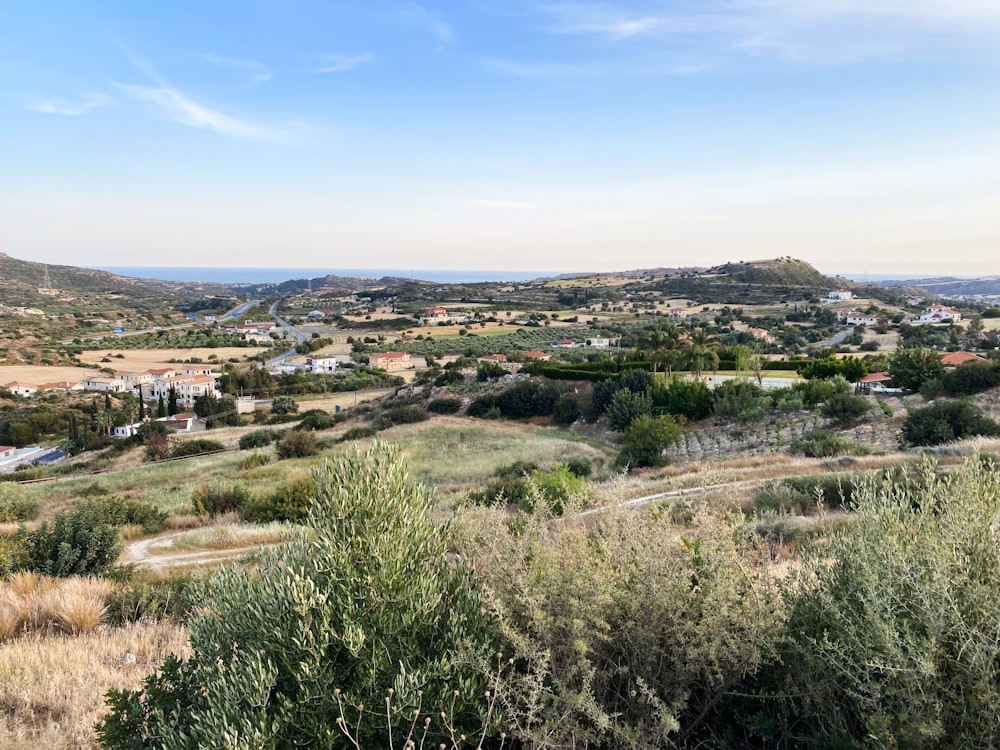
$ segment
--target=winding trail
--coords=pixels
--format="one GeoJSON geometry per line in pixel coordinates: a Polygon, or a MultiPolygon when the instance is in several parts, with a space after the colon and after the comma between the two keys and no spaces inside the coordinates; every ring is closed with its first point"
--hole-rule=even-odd
{"type": "Polygon", "coordinates": [[[122,562],[134,564],[139,568],[152,569],[162,569],[181,566],[213,564],[235,559],[257,551],[263,546],[271,546],[256,544],[228,549],[212,550],[185,550],[169,551],[177,540],[191,530],[183,530],[138,540],[126,545],[122,557],[122,562]]]}

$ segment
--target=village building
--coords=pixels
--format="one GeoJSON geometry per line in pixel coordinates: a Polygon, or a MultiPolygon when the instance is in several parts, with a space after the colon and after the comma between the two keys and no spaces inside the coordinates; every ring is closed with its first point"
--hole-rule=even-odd
{"type": "Polygon", "coordinates": [[[306,364],[310,371],[315,374],[332,373],[338,368],[340,362],[337,357],[329,356],[310,356],[306,358],[306,364]]]}
{"type": "Polygon", "coordinates": [[[939,304],[935,304],[928,307],[922,315],[916,321],[923,323],[935,323],[956,322],[962,319],[961,313],[947,306],[939,304]]]}
{"type": "Polygon", "coordinates": [[[832,302],[835,301],[847,301],[853,299],[854,295],[851,291],[843,289],[837,289],[839,290],[830,291],[827,296],[827,300],[832,302]]]}
{"type": "Polygon", "coordinates": [[[947,368],[955,368],[972,361],[985,361],[984,357],[965,351],[949,352],[941,357],[941,363],[947,368]]]}
{"type": "Polygon", "coordinates": [[[388,371],[393,371],[407,369],[413,367],[410,355],[404,352],[387,352],[374,354],[369,356],[369,366],[375,369],[382,369],[388,371]]]}
{"type": "Polygon", "coordinates": [[[837,312],[837,317],[839,321],[847,325],[852,326],[864,325],[865,326],[876,326],[879,322],[879,318],[877,315],[862,313],[855,310],[837,312]]]}

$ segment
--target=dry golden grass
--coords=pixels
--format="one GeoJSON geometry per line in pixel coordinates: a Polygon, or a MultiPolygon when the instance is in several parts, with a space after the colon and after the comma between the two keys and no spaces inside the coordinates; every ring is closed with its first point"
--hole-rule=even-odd
{"type": "Polygon", "coordinates": [[[175,624],[164,622],[129,625],[123,628],[106,628],[84,635],[31,634],[0,646],[0,746],[6,750],[90,750],[97,747],[93,725],[106,712],[102,697],[110,689],[138,689],[148,674],[155,670],[168,653],[186,654],[187,634],[185,629],[175,624]]]}
{"type": "Polygon", "coordinates": [[[182,367],[181,361],[194,357],[201,359],[203,363],[210,364],[209,359],[214,356],[221,362],[227,361],[232,358],[241,359],[254,356],[265,349],[254,347],[220,347],[218,348],[170,349],[116,349],[112,348],[83,351],[80,355],[81,361],[100,367],[109,367],[117,371],[129,371],[156,368],[182,367]],[[112,362],[100,362],[105,358],[110,358],[112,362]],[[173,358],[174,363],[169,362],[173,358]]]}
{"type": "Polygon", "coordinates": [[[54,630],[76,634],[90,632],[100,625],[106,610],[104,601],[114,588],[114,584],[106,580],[94,578],[55,579],[28,572],[20,572],[11,576],[8,582],[0,586],[0,642],[13,638],[27,631],[54,630]]]}
{"type": "Polygon", "coordinates": [[[40,384],[65,381],[74,383],[98,373],[97,369],[88,369],[72,366],[17,365],[5,365],[0,367],[0,383],[4,383],[17,380],[35,384],[40,384]]]}

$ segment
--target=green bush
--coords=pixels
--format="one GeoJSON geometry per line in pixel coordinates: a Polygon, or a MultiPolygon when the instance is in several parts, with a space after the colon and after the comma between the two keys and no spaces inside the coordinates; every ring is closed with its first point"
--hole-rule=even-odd
{"type": "Polygon", "coordinates": [[[334,415],[320,409],[313,409],[304,413],[301,420],[295,429],[317,431],[329,429],[336,425],[338,421],[334,415]]]}
{"type": "Polygon", "coordinates": [[[573,456],[567,460],[566,467],[574,476],[584,478],[590,477],[592,470],[592,463],[590,459],[585,456],[573,456]]]}
{"type": "Polygon", "coordinates": [[[104,600],[107,611],[106,619],[111,624],[120,626],[127,623],[143,621],[158,621],[168,617],[181,622],[186,619],[193,605],[190,596],[191,579],[186,576],[175,576],[160,580],[132,579],[127,584],[116,587],[104,600]]]}
{"type": "Polygon", "coordinates": [[[192,509],[195,514],[200,515],[215,516],[238,511],[250,500],[250,492],[242,485],[237,484],[226,487],[221,485],[213,487],[203,486],[194,490],[192,497],[192,509]]]}
{"type": "Polygon", "coordinates": [[[963,400],[952,400],[942,399],[926,407],[910,410],[903,425],[900,439],[901,445],[931,446],[979,435],[992,436],[1000,435],[1000,424],[985,416],[980,409],[970,402],[963,400]]]}
{"type": "Polygon", "coordinates": [[[520,381],[496,397],[496,406],[504,417],[516,419],[527,418],[538,416],[548,416],[552,413],[558,394],[552,386],[531,379],[520,381]]]}
{"type": "Polygon", "coordinates": [[[378,432],[374,427],[368,426],[357,426],[349,429],[341,436],[341,442],[347,442],[375,437],[378,432]]]}
{"type": "Polygon", "coordinates": [[[486,419],[495,419],[501,416],[499,408],[497,404],[498,400],[497,396],[493,394],[485,394],[472,401],[467,410],[467,415],[471,417],[486,419]]]}
{"type": "Polygon", "coordinates": [[[526,460],[518,460],[510,464],[498,467],[495,472],[495,476],[499,478],[519,478],[523,479],[539,469],[538,464],[532,461],[526,460]]]}
{"type": "Polygon", "coordinates": [[[461,409],[462,403],[460,399],[456,398],[438,398],[430,401],[427,405],[427,411],[436,414],[455,414],[461,409]]]}
{"type": "Polygon", "coordinates": [[[622,468],[649,467],[661,466],[666,463],[663,452],[678,440],[682,431],[672,417],[664,415],[656,417],[644,416],[637,418],[625,432],[623,446],[616,459],[616,465],[622,468]]]}
{"type": "Polygon", "coordinates": [[[553,420],[556,424],[563,425],[572,425],[579,417],[581,412],[575,396],[567,393],[559,397],[553,406],[553,420]]]}
{"type": "Polygon", "coordinates": [[[789,448],[792,453],[819,458],[843,455],[867,455],[871,452],[869,448],[857,442],[823,430],[815,430],[792,441],[789,448]]]}
{"type": "Polygon", "coordinates": [[[29,497],[24,487],[10,483],[0,483],[0,523],[9,523],[27,521],[35,519],[40,511],[42,502],[29,497]]]}
{"type": "Polygon", "coordinates": [[[805,557],[802,571],[785,590],[788,621],[782,658],[781,695],[770,714],[784,734],[773,738],[772,746],[875,747],[939,748],[944,747],[985,748],[996,745],[1000,695],[996,664],[1000,663],[1000,644],[995,637],[1000,580],[995,574],[999,557],[993,529],[1000,511],[1000,475],[978,462],[971,462],[950,477],[936,478],[932,467],[924,467],[920,491],[899,484],[889,489],[870,485],[856,492],[852,521],[805,557]]]}
{"type": "Polygon", "coordinates": [[[376,430],[382,430],[397,425],[416,423],[427,420],[431,417],[424,408],[413,404],[402,404],[387,408],[378,413],[373,421],[373,425],[376,430]]]}
{"type": "Polygon", "coordinates": [[[313,432],[293,430],[286,432],[276,444],[276,453],[280,459],[301,458],[318,454],[320,450],[319,442],[313,432]]]}
{"type": "Polygon", "coordinates": [[[625,432],[633,422],[641,416],[650,416],[652,412],[652,399],[646,392],[635,393],[626,388],[616,392],[606,410],[609,428],[619,432],[625,432]]]}
{"type": "Polygon", "coordinates": [[[729,379],[720,384],[713,392],[713,410],[716,417],[734,419],[741,421],[757,421],[763,418],[766,408],[770,403],[770,399],[758,385],[748,380],[736,379],[729,379]]]}
{"type": "Polygon", "coordinates": [[[266,429],[259,429],[247,433],[242,436],[239,441],[239,448],[242,450],[248,450],[254,448],[260,448],[268,446],[275,440],[277,436],[274,430],[266,429]]]}
{"type": "Polygon", "coordinates": [[[258,496],[243,505],[240,510],[240,516],[245,521],[253,523],[266,523],[277,521],[300,523],[305,520],[317,492],[316,483],[308,477],[303,477],[282,486],[268,496],[258,496]]]}
{"type": "Polygon", "coordinates": [[[358,746],[368,748],[390,745],[387,726],[409,727],[415,712],[434,716],[427,730],[427,747],[450,741],[448,729],[435,717],[446,711],[457,735],[471,736],[480,725],[487,679],[473,666],[493,660],[498,638],[472,575],[450,555],[449,527],[433,521],[429,493],[408,483],[397,451],[379,444],[365,453],[335,457],[314,475],[319,494],[309,515],[310,537],[261,552],[254,568],[229,567],[196,586],[196,600],[208,607],[189,621],[191,653],[185,662],[170,656],[139,692],[111,691],[109,712],[97,729],[105,750],[144,748],[337,748],[345,744],[338,720],[344,720],[358,746]],[[361,703],[367,711],[358,721],[361,703]]]}
{"type": "Polygon", "coordinates": [[[841,393],[836,393],[827,400],[821,408],[821,413],[825,417],[843,425],[853,424],[867,415],[870,409],[870,405],[864,397],[841,393]]]}
{"type": "Polygon", "coordinates": [[[204,438],[198,438],[176,443],[173,447],[170,456],[174,458],[197,455],[205,453],[217,452],[225,450],[224,445],[217,441],[204,438]]]}
{"type": "Polygon", "coordinates": [[[292,396],[280,395],[274,397],[272,401],[272,414],[279,415],[296,414],[299,409],[299,404],[292,396]]]}
{"type": "Polygon", "coordinates": [[[251,454],[240,459],[238,466],[242,470],[251,470],[266,465],[271,462],[269,455],[259,453],[255,447],[251,454]]]}
{"type": "Polygon", "coordinates": [[[23,554],[18,567],[57,577],[65,577],[81,575],[105,575],[119,558],[121,547],[117,525],[109,524],[103,505],[84,500],[68,510],[57,513],[51,521],[44,521],[36,531],[17,533],[23,542],[23,554]]]}

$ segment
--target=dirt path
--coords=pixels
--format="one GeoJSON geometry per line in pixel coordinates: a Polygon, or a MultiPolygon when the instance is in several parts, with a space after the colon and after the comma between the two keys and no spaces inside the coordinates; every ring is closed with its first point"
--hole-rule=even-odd
{"type": "Polygon", "coordinates": [[[176,540],[190,531],[184,530],[135,541],[126,545],[122,557],[122,562],[134,564],[137,568],[156,569],[163,569],[171,567],[213,564],[238,558],[257,551],[262,545],[258,544],[219,550],[165,551],[173,547],[176,540]]]}

